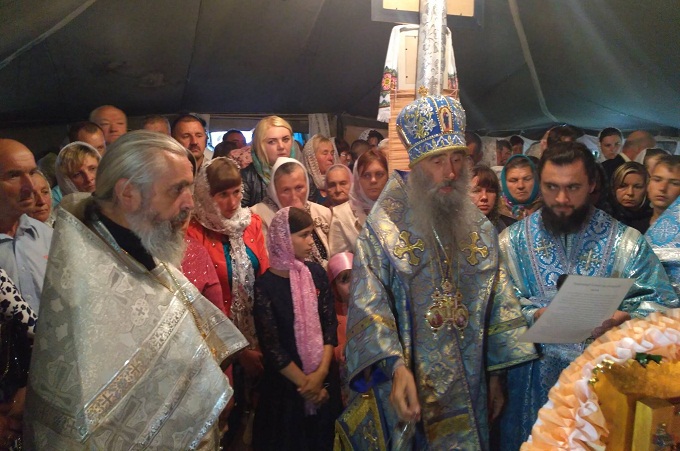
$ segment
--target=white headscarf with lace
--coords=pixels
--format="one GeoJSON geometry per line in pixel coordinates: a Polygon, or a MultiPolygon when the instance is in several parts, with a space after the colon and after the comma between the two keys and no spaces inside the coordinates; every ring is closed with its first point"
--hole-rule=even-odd
{"type": "Polygon", "coordinates": [[[57,182],[63,196],[74,193],[80,192],[68,174],[65,173],[65,159],[73,157],[77,153],[83,153],[87,156],[91,156],[99,162],[101,158],[100,154],[94,147],[87,143],[80,141],[75,141],[63,147],[60,151],[55,162],[55,174],[57,182]]]}
{"type": "Polygon", "coordinates": [[[321,141],[326,140],[331,143],[334,163],[335,164],[340,162],[335,146],[332,140],[320,134],[316,134],[309,139],[302,150],[304,165],[311,176],[317,189],[326,190],[325,175],[321,173],[316,156],[316,151],[321,141]]]}
{"type": "Polygon", "coordinates": [[[211,190],[207,175],[208,168],[215,164],[225,164],[233,165],[238,171],[238,166],[236,162],[226,157],[219,157],[211,160],[201,166],[195,182],[194,193],[195,206],[194,215],[200,224],[210,230],[227,236],[229,241],[232,272],[231,284],[232,300],[230,312],[231,319],[238,328],[246,337],[252,346],[257,344],[252,312],[254,292],[253,288],[255,278],[252,263],[247,253],[243,235],[244,231],[251,223],[251,209],[241,207],[239,201],[237,210],[231,218],[224,218],[211,194],[211,190]]]}

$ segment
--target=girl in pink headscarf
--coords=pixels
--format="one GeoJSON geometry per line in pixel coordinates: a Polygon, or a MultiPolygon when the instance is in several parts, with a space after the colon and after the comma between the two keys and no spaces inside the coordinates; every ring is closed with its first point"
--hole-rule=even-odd
{"type": "Polygon", "coordinates": [[[350,392],[347,377],[347,371],[345,354],[347,319],[351,273],[353,261],[353,254],[349,252],[341,252],[333,256],[329,261],[327,270],[329,279],[335,302],[335,309],[338,322],[337,334],[338,336],[338,345],[335,349],[335,357],[338,362],[342,389],[341,389],[343,405],[346,405],[349,400],[350,392]]]}
{"type": "Polygon", "coordinates": [[[334,422],[342,408],[341,403],[338,370],[333,354],[337,341],[337,320],[326,271],[319,264],[306,261],[314,244],[312,233],[314,225],[312,218],[306,211],[293,207],[284,207],[277,212],[269,226],[268,247],[270,268],[255,283],[254,316],[257,334],[264,357],[265,369],[261,385],[262,389],[255,416],[253,435],[253,449],[302,450],[329,450],[333,448],[334,422]]]}

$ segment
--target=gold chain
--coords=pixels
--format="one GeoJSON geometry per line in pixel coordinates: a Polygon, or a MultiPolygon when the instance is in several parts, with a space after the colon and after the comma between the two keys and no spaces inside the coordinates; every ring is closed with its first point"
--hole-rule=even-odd
{"type": "MultiPolygon", "coordinates": [[[[451,274],[453,270],[453,250],[450,257],[442,243],[435,229],[433,228],[433,233],[435,238],[445,257],[445,264],[447,265],[446,272],[444,270],[439,253],[439,250],[437,246],[434,246],[438,264],[441,276],[444,280],[448,280],[451,278],[451,274]]],[[[457,276],[457,281],[456,288],[458,288],[460,280],[460,270],[457,276]]],[[[458,260],[458,266],[460,266],[460,262],[458,260]]],[[[433,284],[434,286],[434,279],[433,284]]]]}

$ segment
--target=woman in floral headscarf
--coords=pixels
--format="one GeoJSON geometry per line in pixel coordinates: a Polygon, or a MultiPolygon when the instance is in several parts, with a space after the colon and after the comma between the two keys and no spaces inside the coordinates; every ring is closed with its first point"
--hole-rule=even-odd
{"type": "Polygon", "coordinates": [[[297,160],[280,156],[272,169],[270,182],[267,188],[267,197],[260,203],[252,207],[252,211],[261,217],[263,222],[263,231],[266,240],[268,235],[268,227],[277,211],[286,207],[297,207],[305,210],[313,217],[314,227],[312,235],[314,243],[309,260],[321,264],[325,269],[329,257],[328,236],[329,226],[331,219],[331,212],[327,207],[308,201],[308,195],[310,183],[305,167],[297,160]]]}
{"type": "Polygon", "coordinates": [[[381,151],[375,150],[369,150],[360,156],[354,166],[353,173],[353,181],[349,196],[349,201],[334,208],[329,233],[331,256],[341,252],[353,252],[354,246],[368,214],[377,200],[388,180],[388,166],[387,159],[381,151]]]}
{"type": "Polygon", "coordinates": [[[262,373],[262,355],[258,348],[252,313],[253,289],[256,276],[263,274],[270,265],[265,247],[261,219],[247,208],[240,207],[242,184],[238,166],[234,161],[224,157],[218,157],[201,166],[196,180],[194,194],[195,202],[194,217],[189,225],[187,235],[196,240],[205,247],[216,270],[221,287],[226,312],[238,328],[249,341],[250,347],[239,354],[239,362],[245,371],[247,378],[257,379],[262,373]]]}
{"type": "Polygon", "coordinates": [[[539,182],[537,170],[535,165],[531,158],[524,155],[515,155],[509,158],[501,173],[502,201],[500,207],[500,214],[512,218],[516,220],[520,220],[537,210],[542,206],[542,201],[539,195],[539,182]]]}
{"type": "Polygon", "coordinates": [[[310,201],[320,204],[324,204],[327,200],[325,175],[332,165],[339,162],[333,143],[330,139],[320,134],[316,134],[310,138],[303,148],[303,162],[309,174],[316,189],[314,197],[310,197],[310,201]]]}
{"type": "Polygon", "coordinates": [[[337,318],[326,272],[320,265],[307,261],[314,243],[312,236],[314,225],[312,217],[302,209],[285,206],[277,212],[270,224],[268,247],[271,265],[268,271],[255,282],[256,292],[254,313],[258,337],[264,356],[265,367],[260,400],[256,411],[253,432],[253,446],[255,450],[329,450],[333,449],[334,423],[342,408],[337,364],[334,359],[334,348],[337,344],[337,318]]]}

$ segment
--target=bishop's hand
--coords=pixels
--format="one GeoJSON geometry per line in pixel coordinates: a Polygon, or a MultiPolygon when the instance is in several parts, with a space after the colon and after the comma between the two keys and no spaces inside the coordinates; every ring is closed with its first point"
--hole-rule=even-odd
{"type": "Polygon", "coordinates": [[[398,416],[401,421],[420,421],[420,407],[418,399],[416,385],[412,373],[403,365],[395,370],[392,383],[392,390],[390,396],[390,401],[398,416]]]}

